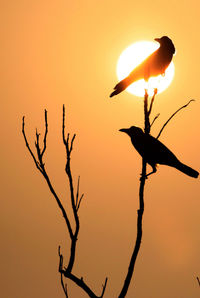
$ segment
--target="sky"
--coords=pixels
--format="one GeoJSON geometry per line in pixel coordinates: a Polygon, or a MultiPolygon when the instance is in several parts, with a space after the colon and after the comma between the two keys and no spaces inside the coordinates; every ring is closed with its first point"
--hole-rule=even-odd
{"type": "MultiPolygon", "coordinates": [[[[84,279],[96,293],[100,294],[103,281],[108,275],[108,284],[104,298],[117,297],[123,284],[135,240],[141,158],[132,146],[130,140],[117,130],[133,125],[143,127],[143,100],[125,92],[110,100],[109,95],[117,82],[116,67],[118,57],[125,48],[136,41],[149,40],[166,35],[172,39],[177,51],[174,58],[175,74],[172,84],[165,91],[157,96],[153,109],[153,115],[160,114],[152,129],[152,135],[156,136],[164,123],[172,113],[191,99],[197,99],[170,121],[159,139],[174,152],[181,161],[199,171],[200,165],[199,114],[200,110],[199,93],[199,55],[200,51],[199,30],[199,2],[195,0],[185,1],[118,1],[109,0],[65,1],[28,0],[6,1],[0,1],[1,52],[1,150],[1,213],[0,217],[1,237],[0,255],[1,261],[1,296],[7,298],[64,297],[60,284],[60,277],[58,273],[58,244],[61,248],[66,261],[69,255],[69,239],[62,216],[41,174],[37,171],[25,146],[21,131],[21,121],[25,114],[27,136],[33,149],[36,126],[42,134],[44,130],[44,109],[48,110],[49,131],[45,159],[46,167],[52,182],[66,208],[70,209],[68,188],[65,172],[65,153],[61,138],[62,104],[66,106],[66,130],[77,135],[72,156],[72,167],[74,178],[81,177],[80,186],[85,195],[80,210],[80,220],[81,224],[75,265],[73,272],[84,279]]],[[[170,167],[159,166],[158,172],[147,180],[145,190],[145,206],[142,243],[135,269],[134,277],[126,297],[149,298],[198,298],[200,291],[196,278],[200,274],[200,235],[199,231],[200,217],[200,179],[193,179],[170,167]]],[[[69,282],[69,297],[88,297],[81,289],[69,282]]]]}

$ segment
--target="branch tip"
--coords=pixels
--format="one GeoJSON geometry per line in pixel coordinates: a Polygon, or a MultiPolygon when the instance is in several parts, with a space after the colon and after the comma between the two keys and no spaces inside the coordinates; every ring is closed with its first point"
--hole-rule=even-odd
{"type": "Polygon", "coordinates": [[[106,277],[104,284],[101,286],[103,287],[101,296],[100,297],[102,298],[104,295],[107,284],[108,278],[106,277]]]}
{"type": "Polygon", "coordinates": [[[164,124],[161,129],[157,137],[156,136],[157,140],[160,136],[165,127],[169,122],[178,112],[184,108],[185,108],[192,102],[196,100],[192,99],[190,100],[189,101],[189,102],[181,107],[172,114],[169,118],[164,124]]]}
{"type": "Polygon", "coordinates": [[[154,118],[151,124],[150,125],[150,129],[156,120],[160,115],[160,113],[158,113],[154,118]]]}

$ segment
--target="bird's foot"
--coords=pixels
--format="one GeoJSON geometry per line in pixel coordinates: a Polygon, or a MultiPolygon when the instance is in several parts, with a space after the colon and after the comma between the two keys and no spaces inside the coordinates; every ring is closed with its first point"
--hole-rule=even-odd
{"type": "Polygon", "coordinates": [[[142,172],[140,175],[141,175],[140,179],[138,180],[143,181],[141,180],[145,179],[143,180],[148,179],[148,175],[143,176],[142,172]]]}

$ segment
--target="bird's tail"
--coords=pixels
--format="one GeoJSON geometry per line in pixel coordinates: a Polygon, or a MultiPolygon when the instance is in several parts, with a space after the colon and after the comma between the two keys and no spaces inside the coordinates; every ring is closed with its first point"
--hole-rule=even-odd
{"type": "Polygon", "coordinates": [[[176,168],[187,175],[192,177],[197,178],[199,175],[199,173],[195,170],[188,166],[180,162],[180,163],[177,164],[176,168]]]}
{"type": "Polygon", "coordinates": [[[128,77],[122,80],[114,87],[114,91],[110,94],[110,97],[112,97],[120,93],[128,87],[129,83],[128,77]]]}

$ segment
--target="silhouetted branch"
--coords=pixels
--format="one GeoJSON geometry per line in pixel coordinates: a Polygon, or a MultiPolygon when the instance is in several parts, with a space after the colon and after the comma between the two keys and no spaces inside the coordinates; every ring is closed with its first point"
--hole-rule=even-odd
{"type": "MultiPolygon", "coordinates": [[[[46,145],[44,145],[42,152],[39,144],[39,138],[40,134],[39,134],[36,129],[36,138],[35,145],[37,152],[37,159],[30,148],[29,144],[26,137],[25,130],[25,123],[24,121],[25,117],[23,117],[22,126],[22,131],[25,141],[27,147],[34,161],[36,166],[40,171],[45,179],[51,192],[56,200],[57,203],[59,207],[60,208],[66,223],[70,236],[71,237],[73,237],[73,234],[70,222],[69,221],[67,214],[60,200],[53,187],[46,171],[44,162],[43,161],[43,157],[46,147],[46,145]]],[[[47,135],[47,125],[44,139],[44,144],[46,143],[47,135]]],[[[45,120],[47,124],[47,113],[45,110],[45,120]]]]}
{"type": "Polygon", "coordinates": [[[154,93],[152,97],[150,107],[148,112],[148,116],[150,116],[152,109],[155,97],[156,93],[157,95],[158,90],[156,87],[154,90],[154,93]]]}
{"type": "MultiPolygon", "coordinates": [[[[63,119],[62,126],[63,138],[63,142],[65,146],[66,152],[66,160],[67,158],[65,170],[68,178],[70,189],[71,203],[74,217],[76,226],[75,231],[72,238],[71,239],[71,252],[69,261],[68,266],[66,270],[67,271],[71,272],[75,259],[76,247],[77,237],[79,232],[80,226],[80,224],[76,206],[74,192],[74,188],[73,179],[71,171],[71,166],[70,162],[71,158],[71,153],[73,149],[73,144],[76,135],[74,134],[70,142],[70,136],[69,132],[67,135],[67,139],[65,139],[65,107],[63,104],[63,119]]],[[[79,187],[79,186],[80,185],[76,186],[79,187]]],[[[78,188],[77,191],[78,193],[78,188]]]]}
{"type": "Polygon", "coordinates": [[[44,145],[41,155],[42,157],[46,149],[46,142],[48,130],[47,114],[47,111],[45,108],[45,133],[43,141],[44,145]]]}
{"type": "Polygon", "coordinates": [[[22,121],[22,131],[24,138],[26,146],[27,147],[29,152],[31,155],[38,170],[42,173],[42,169],[40,168],[39,163],[36,159],[30,147],[25,134],[25,116],[23,116],[22,121]]]}
{"type": "Polygon", "coordinates": [[[83,278],[78,278],[71,272],[74,264],[75,259],[76,247],[80,225],[78,214],[78,211],[84,194],[79,195],[79,191],[80,177],[78,178],[78,182],[76,192],[76,199],[74,193],[74,187],[70,161],[71,161],[71,154],[73,149],[73,145],[76,135],[74,134],[70,142],[70,134],[68,133],[66,139],[65,134],[65,108],[63,104],[63,112],[62,131],[63,141],[66,151],[66,164],[65,169],[68,179],[70,190],[71,204],[75,221],[75,231],[73,231],[67,213],[53,187],[45,168],[45,164],[43,161],[43,157],[47,147],[48,123],[47,116],[47,112],[45,109],[45,131],[43,141],[43,149],[41,149],[40,142],[40,132],[39,134],[36,128],[36,141],[35,139],[36,154],[34,154],[29,145],[25,132],[25,117],[22,118],[22,131],[24,138],[26,146],[33,159],[36,166],[43,176],[60,209],[64,218],[69,234],[71,241],[71,246],[70,255],[67,268],[63,267],[63,256],[60,251],[60,245],[58,249],[59,259],[59,271],[61,279],[61,284],[66,297],[68,298],[67,287],[63,281],[63,276],[73,281],[87,293],[89,297],[95,298],[99,298],[103,297],[107,283],[107,277],[102,290],[101,296],[97,296],[87,285],[83,280],[83,278]]]}
{"type": "Polygon", "coordinates": [[[76,204],[75,202],[76,208],[77,208],[79,196],[79,192],[80,180],[80,176],[78,176],[77,188],[76,197],[76,204]]]}
{"type": "Polygon", "coordinates": [[[184,108],[186,108],[192,101],[196,101],[193,99],[191,99],[188,103],[181,107],[171,115],[169,119],[165,122],[160,131],[157,137],[157,140],[159,138],[161,134],[165,127],[169,122],[178,112],[184,108]]]}
{"type": "Polygon", "coordinates": [[[58,249],[59,259],[60,257],[59,266],[59,270],[61,277],[61,284],[64,292],[66,296],[66,298],[68,298],[67,285],[66,283],[64,286],[63,277],[63,270],[62,272],[63,264],[63,256],[60,252],[60,245],[58,249]]]}
{"type": "Polygon", "coordinates": [[[63,271],[63,256],[60,251],[60,247],[59,245],[58,252],[60,261],[59,262],[59,271],[61,275],[61,282],[64,292],[67,298],[67,287],[68,286],[64,285],[63,279],[63,275],[74,282],[80,287],[87,293],[89,297],[94,298],[101,298],[105,295],[104,294],[106,288],[107,282],[107,278],[106,278],[104,283],[102,286],[102,292],[100,296],[96,296],[93,291],[89,288],[85,282],[84,283],[83,277],[79,278],[74,275],[70,272],[66,270],[66,267],[63,271]]]}
{"type": "MultiPolygon", "coordinates": [[[[133,252],[128,269],[127,275],[124,282],[121,292],[118,298],[124,298],[126,295],[131,281],[135,266],[136,261],[139,251],[141,245],[142,235],[142,224],[144,209],[144,190],[145,182],[147,178],[146,173],[147,164],[145,160],[143,158],[142,161],[142,171],[140,180],[139,195],[139,208],[137,211],[138,216],[137,217],[137,233],[136,240],[133,252]]],[[[151,102],[150,110],[148,112],[148,95],[147,90],[145,90],[144,101],[144,130],[147,135],[148,133],[149,135],[151,126],[150,125],[149,116],[151,112],[154,99],[157,92],[158,91],[154,91],[154,95],[151,102]]]]}
{"type": "Polygon", "coordinates": [[[82,200],[82,199],[84,196],[84,194],[81,195],[76,208],[77,212],[79,210],[80,204],[82,200]]]}
{"type": "Polygon", "coordinates": [[[200,287],[200,280],[198,276],[197,279],[199,285],[200,287]]]}
{"type": "Polygon", "coordinates": [[[148,94],[146,89],[145,88],[144,103],[144,119],[145,117],[144,124],[144,131],[147,135],[149,133],[150,129],[149,115],[148,110],[148,94]]]}
{"type": "Polygon", "coordinates": [[[158,113],[154,118],[151,124],[150,125],[151,128],[152,126],[156,120],[160,115],[160,113],[158,113]]]}

